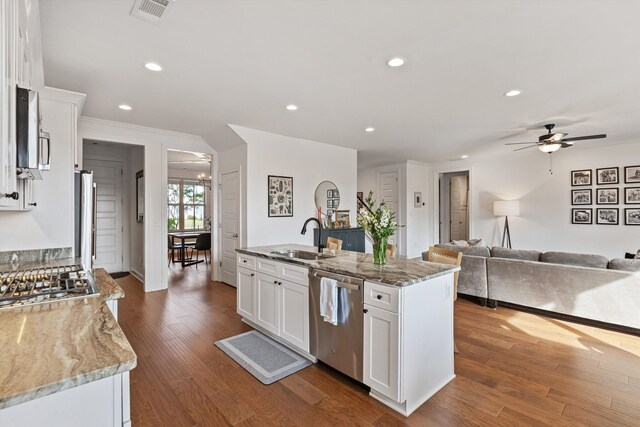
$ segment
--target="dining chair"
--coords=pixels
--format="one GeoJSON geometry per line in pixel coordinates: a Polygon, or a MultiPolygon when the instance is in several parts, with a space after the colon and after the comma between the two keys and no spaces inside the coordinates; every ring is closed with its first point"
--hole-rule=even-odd
{"type": "Polygon", "coordinates": [[[175,251],[177,250],[181,250],[183,247],[182,243],[175,243],[175,242],[171,235],[168,235],[168,249],[170,256],[168,263],[168,267],[169,266],[173,263],[175,264],[175,251]]]}
{"type": "Polygon", "coordinates": [[[205,262],[207,264],[207,250],[209,253],[209,262],[211,258],[211,232],[206,233],[202,233],[197,236],[195,243],[192,248],[191,254],[193,254],[193,251],[196,251],[196,268],[198,268],[199,252],[204,250],[205,262]]]}
{"type": "MultiPolygon", "coordinates": [[[[463,254],[460,252],[449,250],[432,246],[430,246],[426,256],[427,257],[426,261],[445,264],[460,266],[461,264],[463,254]]],[[[454,292],[453,290],[454,302],[457,298],[457,285],[459,272],[455,272],[454,275],[454,292]]],[[[459,351],[454,340],[454,353],[459,353],[459,351]]],[[[423,261],[426,255],[423,252],[423,261]]]]}
{"type": "Polygon", "coordinates": [[[393,244],[389,243],[388,245],[387,243],[387,256],[391,257],[395,257],[396,246],[393,244]]]}

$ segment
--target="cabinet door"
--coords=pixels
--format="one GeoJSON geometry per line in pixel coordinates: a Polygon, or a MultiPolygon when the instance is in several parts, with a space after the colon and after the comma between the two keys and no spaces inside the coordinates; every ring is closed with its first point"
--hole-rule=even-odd
{"type": "Polygon", "coordinates": [[[364,345],[363,382],[378,393],[398,402],[400,397],[399,376],[400,369],[399,360],[399,346],[400,328],[399,315],[391,312],[367,305],[365,305],[364,324],[364,345]]]}
{"type": "Polygon", "coordinates": [[[255,285],[255,272],[245,268],[237,268],[238,275],[237,284],[237,313],[243,317],[250,320],[254,320],[255,292],[256,294],[255,285]]]}
{"type": "Polygon", "coordinates": [[[256,297],[257,301],[254,319],[254,322],[268,331],[278,335],[280,328],[279,320],[280,318],[280,299],[279,294],[280,290],[280,280],[275,277],[261,273],[257,273],[256,290],[256,297]]]}
{"type": "Polygon", "coordinates": [[[281,290],[281,308],[282,306],[281,330],[280,337],[304,351],[309,353],[309,295],[307,287],[287,281],[282,281],[281,290]]]}
{"type": "Polygon", "coordinates": [[[24,210],[31,210],[37,206],[36,197],[36,181],[29,179],[22,179],[21,182],[22,191],[21,194],[21,200],[22,206],[20,207],[24,210]]]}

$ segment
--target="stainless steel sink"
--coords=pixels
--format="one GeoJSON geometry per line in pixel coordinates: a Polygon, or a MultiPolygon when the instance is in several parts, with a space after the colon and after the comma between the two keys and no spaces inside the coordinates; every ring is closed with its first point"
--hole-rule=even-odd
{"type": "Polygon", "coordinates": [[[275,255],[283,257],[300,259],[305,260],[318,260],[325,259],[333,257],[333,255],[312,252],[297,250],[281,250],[279,251],[272,251],[271,253],[275,255]]]}

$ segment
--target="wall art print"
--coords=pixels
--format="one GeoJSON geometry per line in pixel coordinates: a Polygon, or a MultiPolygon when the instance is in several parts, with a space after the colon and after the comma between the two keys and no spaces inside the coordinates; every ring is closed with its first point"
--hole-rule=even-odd
{"type": "Polygon", "coordinates": [[[276,176],[270,175],[268,177],[268,217],[293,217],[293,177],[276,176]]]}
{"type": "Polygon", "coordinates": [[[628,166],[624,168],[625,183],[629,184],[640,183],[640,165],[638,166],[628,166]]]}
{"type": "Polygon", "coordinates": [[[619,167],[610,167],[608,168],[604,168],[596,169],[597,185],[601,185],[618,184],[619,182],[619,175],[618,177],[619,167]]]}
{"type": "Polygon", "coordinates": [[[627,187],[623,190],[625,190],[625,204],[640,204],[640,187],[627,187]]]}
{"type": "Polygon", "coordinates": [[[598,188],[596,191],[596,203],[600,205],[609,204],[618,204],[619,194],[619,188],[598,188]]]}
{"type": "Polygon", "coordinates": [[[571,186],[588,186],[592,185],[592,169],[586,169],[584,170],[579,170],[571,171],[571,186]]]}
{"type": "Polygon", "coordinates": [[[572,205],[592,205],[592,189],[580,189],[578,190],[572,190],[572,205]]]}
{"type": "Polygon", "coordinates": [[[618,225],[619,223],[618,215],[619,215],[619,208],[596,208],[597,217],[596,222],[597,224],[612,225],[618,225]]]}
{"type": "Polygon", "coordinates": [[[572,208],[572,224],[593,224],[592,217],[592,212],[593,212],[592,208],[572,208]]]}
{"type": "Polygon", "coordinates": [[[636,225],[636,226],[640,225],[640,209],[632,208],[625,208],[625,225],[636,225]]]}

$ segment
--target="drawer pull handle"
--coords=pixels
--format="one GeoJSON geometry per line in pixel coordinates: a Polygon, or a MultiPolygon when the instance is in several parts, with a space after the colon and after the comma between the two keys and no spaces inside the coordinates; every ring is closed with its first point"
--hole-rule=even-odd
{"type": "Polygon", "coordinates": [[[383,299],[382,298],[382,295],[378,295],[375,297],[379,300],[383,299]]]}
{"type": "Polygon", "coordinates": [[[253,273],[251,273],[251,277],[254,277],[256,275],[253,273]]]}
{"type": "Polygon", "coordinates": [[[247,263],[247,260],[245,259],[244,258],[243,263],[247,263]]]}
{"type": "Polygon", "coordinates": [[[368,309],[363,309],[363,313],[368,313],[368,309]]]}
{"type": "Polygon", "coordinates": [[[282,285],[282,282],[278,282],[278,285],[282,285]]]}
{"type": "Polygon", "coordinates": [[[275,284],[278,284],[278,281],[276,280],[275,279],[273,283],[275,284]]]}

